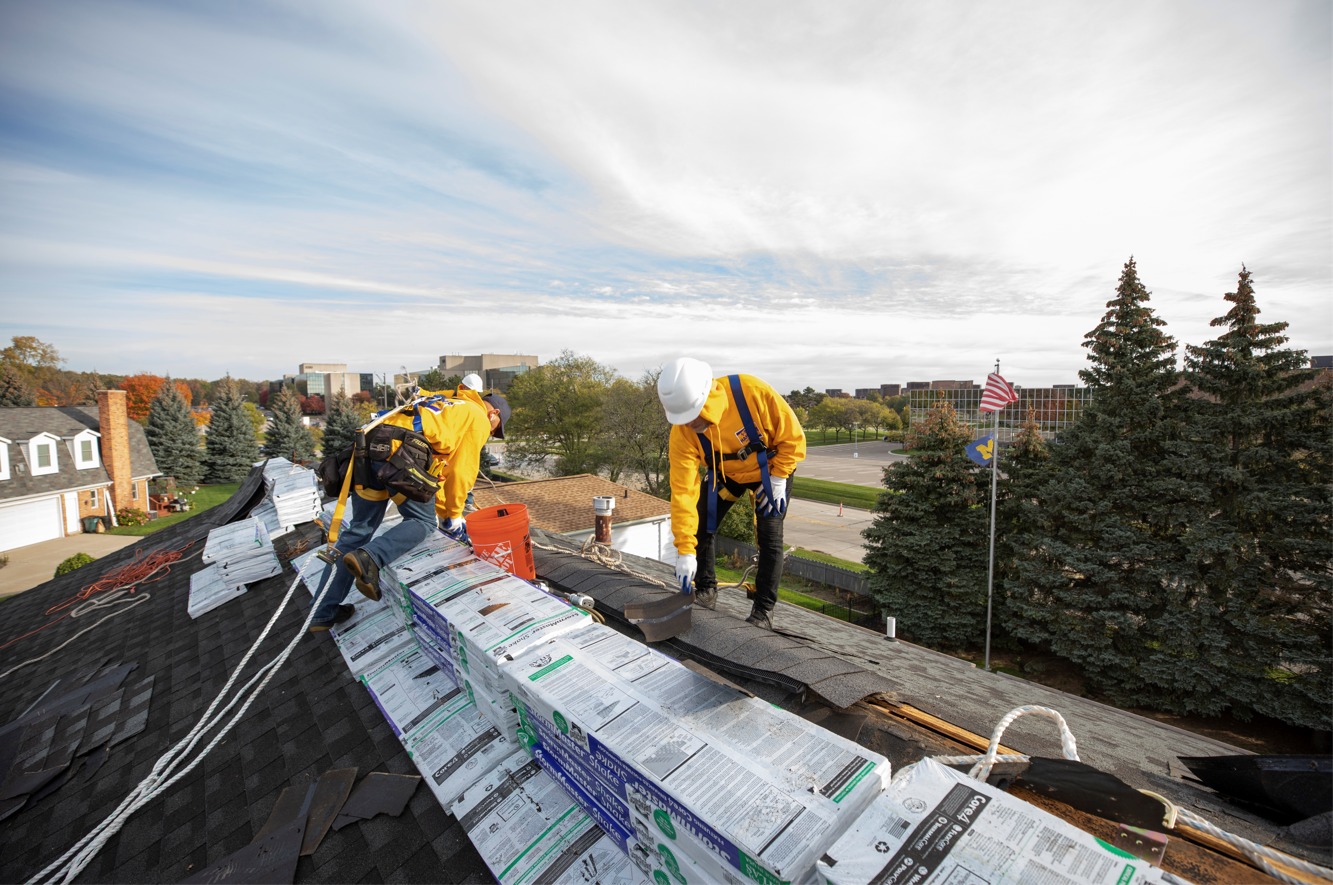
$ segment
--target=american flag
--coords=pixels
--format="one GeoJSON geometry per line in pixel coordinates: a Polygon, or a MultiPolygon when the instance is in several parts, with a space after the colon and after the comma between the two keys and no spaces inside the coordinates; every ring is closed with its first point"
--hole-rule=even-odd
{"type": "Polygon", "coordinates": [[[1012,386],[998,373],[991,373],[988,377],[987,383],[980,402],[980,412],[993,412],[1001,410],[1008,404],[1017,401],[1018,397],[1012,386]]]}

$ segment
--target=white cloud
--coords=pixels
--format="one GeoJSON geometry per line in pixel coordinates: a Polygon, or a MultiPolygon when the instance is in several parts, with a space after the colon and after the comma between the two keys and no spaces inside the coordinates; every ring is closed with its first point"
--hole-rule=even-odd
{"type": "Polygon", "coordinates": [[[421,366],[444,352],[584,352],[631,375],[684,351],[769,378],[779,387],[849,387],[936,377],[980,377],[997,356],[1025,383],[1070,382],[1083,363],[1082,335],[1097,322],[1131,253],[1170,333],[1183,343],[1206,339],[1242,261],[1254,272],[1265,320],[1291,320],[1294,345],[1333,353],[1333,245],[1330,8],[1319,0],[963,3],[673,4],[575,3],[270,4],[236,9],[110,2],[73,7],[26,6],[0,37],[0,86],[17,98],[0,116],[0,293],[9,327],[54,342],[75,366],[119,371],[118,359],[164,360],[156,333],[197,342],[150,369],[178,374],[275,376],[312,357],[371,367],[421,366]]]}

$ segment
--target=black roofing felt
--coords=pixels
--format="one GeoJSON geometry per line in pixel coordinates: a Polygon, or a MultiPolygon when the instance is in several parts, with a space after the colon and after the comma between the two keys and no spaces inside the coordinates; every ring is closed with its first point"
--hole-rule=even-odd
{"type": "MultiPolygon", "coordinates": [[[[97,751],[75,756],[81,766],[63,786],[0,823],[0,882],[27,881],[100,823],[148,773],[157,759],[192,728],[269,619],[295,577],[291,570],[250,586],[249,592],[193,621],[186,612],[190,575],[196,568],[208,531],[246,512],[263,497],[262,477],[255,471],[231,501],[63,577],[0,603],[0,645],[47,622],[46,609],[148,552],[184,550],[182,559],[165,577],[138,588],[152,597],[0,682],[0,726],[20,716],[58,680],[63,682],[43,700],[45,704],[107,666],[134,666],[120,687],[120,708],[113,714],[106,699],[88,706],[74,754],[95,743],[109,716],[125,725],[126,739],[111,747],[100,770],[89,771],[97,751]],[[151,678],[146,716],[134,717],[134,701],[151,678]],[[127,736],[136,720],[146,727],[137,735],[127,736]]],[[[329,634],[305,637],[235,729],[193,771],[139,811],[90,863],[78,881],[117,882],[182,882],[250,843],[266,822],[284,787],[303,787],[330,769],[354,767],[363,778],[373,770],[415,776],[416,770],[366,689],[353,679],[329,634]]],[[[380,816],[328,832],[314,854],[298,861],[296,882],[489,882],[493,878],[453,818],[425,788],[414,791],[401,817],[380,816]]],[[[53,650],[96,617],[58,622],[0,652],[0,671],[53,650]]],[[[309,596],[300,586],[245,674],[273,656],[303,622],[309,596]]],[[[275,548],[290,555],[293,541],[317,542],[311,530],[275,539],[275,548]]]]}
{"type": "MultiPolygon", "coordinates": [[[[812,646],[797,636],[763,630],[724,613],[695,607],[691,615],[691,629],[661,644],[669,655],[695,659],[726,675],[752,680],[794,692],[812,691],[836,707],[845,708],[872,694],[893,695],[893,687],[889,680],[812,646]]],[[[605,566],[579,555],[580,545],[567,538],[531,528],[538,575],[562,591],[585,593],[597,600],[599,610],[618,620],[620,629],[633,631],[623,614],[625,604],[658,600],[671,592],[629,573],[609,572],[605,566]]],[[[658,580],[669,586],[674,583],[672,569],[662,563],[626,554],[623,564],[637,574],[658,580]]]]}

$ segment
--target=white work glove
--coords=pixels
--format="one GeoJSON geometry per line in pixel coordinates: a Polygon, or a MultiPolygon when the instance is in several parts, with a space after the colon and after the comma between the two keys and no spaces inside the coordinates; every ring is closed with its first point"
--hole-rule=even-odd
{"type": "Polygon", "coordinates": [[[756,503],[758,512],[762,516],[771,517],[785,514],[787,507],[787,478],[770,476],[770,483],[772,490],[772,500],[770,501],[762,485],[756,491],[756,503]]]}
{"type": "Polygon", "coordinates": [[[679,584],[682,593],[690,593],[697,569],[697,558],[695,554],[679,554],[675,567],[675,576],[679,584]]]}
{"type": "Polygon", "coordinates": [[[441,532],[447,537],[460,543],[466,544],[470,544],[470,539],[467,532],[466,521],[461,518],[446,518],[441,528],[441,532]]]}

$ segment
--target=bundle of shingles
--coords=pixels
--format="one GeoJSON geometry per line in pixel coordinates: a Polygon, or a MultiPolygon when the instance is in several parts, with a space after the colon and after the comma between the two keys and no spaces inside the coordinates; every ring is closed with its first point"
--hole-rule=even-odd
{"type": "Polygon", "coordinates": [[[188,607],[189,616],[196,618],[246,592],[249,584],[279,574],[283,567],[274,549],[267,527],[256,517],[249,518],[210,530],[202,557],[207,566],[192,575],[188,607]]]}
{"type": "Polygon", "coordinates": [[[321,497],[317,477],[312,470],[292,463],[284,458],[271,458],[263,465],[263,473],[266,490],[266,498],[252,510],[252,515],[264,523],[271,537],[279,537],[294,530],[296,526],[315,520],[321,513],[321,497]]]}

